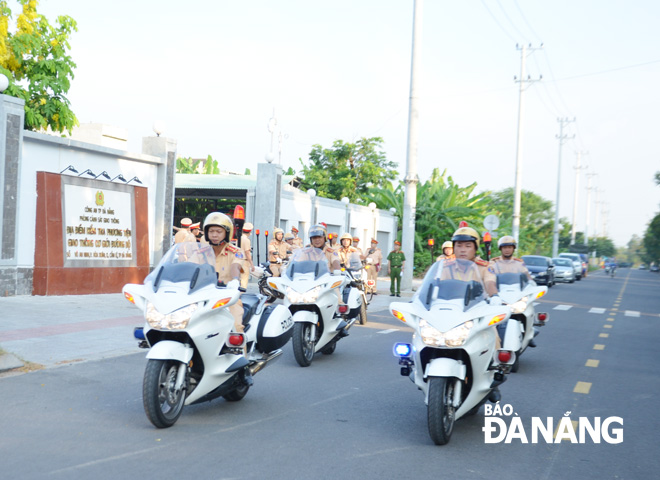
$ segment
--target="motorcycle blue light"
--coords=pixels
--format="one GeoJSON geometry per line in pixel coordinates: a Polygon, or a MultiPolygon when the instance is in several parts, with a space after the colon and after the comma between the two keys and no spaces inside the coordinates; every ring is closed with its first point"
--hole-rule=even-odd
{"type": "Polygon", "coordinates": [[[407,357],[411,356],[412,350],[411,345],[406,343],[396,343],[394,346],[394,355],[400,357],[407,357]]]}
{"type": "Polygon", "coordinates": [[[144,332],[143,327],[135,327],[134,330],[134,338],[136,338],[138,340],[145,340],[144,332]]]}

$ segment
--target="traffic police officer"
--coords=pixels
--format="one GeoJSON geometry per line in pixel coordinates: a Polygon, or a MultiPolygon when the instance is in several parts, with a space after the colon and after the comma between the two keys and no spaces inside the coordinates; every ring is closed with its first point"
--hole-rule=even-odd
{"type": "Polygon", "coordinates": [[[391,293],[390,296],[395,296],[400,297],[401,277],[401,273],[406,261],[405,254],[400,250],[401,244],[399,241],[394,241],[394,249],[389,253],[387,258],[388,262],[388,272],[390,276],[390,289],[391,293]],[[396,288],[394,287],[396,282],[396,288]]]}

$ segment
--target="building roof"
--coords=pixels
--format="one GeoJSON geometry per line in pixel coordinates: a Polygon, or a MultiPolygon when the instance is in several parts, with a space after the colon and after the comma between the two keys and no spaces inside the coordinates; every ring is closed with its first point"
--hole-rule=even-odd
{"type": "MultiPolygon", "coordinates": [[[[212,175],[202,174],[175,174],[175,189],[193,189],[222,190],[245,190],[256,187],[257,179],[257,175],[245,175],[225,173],[212,175]]],[[[289,185],[296,177],[292,175],[282,175],[282,185],[289,185]]]]}

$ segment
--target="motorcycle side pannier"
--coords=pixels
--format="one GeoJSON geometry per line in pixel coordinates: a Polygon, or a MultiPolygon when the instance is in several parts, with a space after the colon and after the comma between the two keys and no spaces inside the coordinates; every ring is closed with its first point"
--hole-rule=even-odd
{"type": "Polygon", "coordinates": [[[293,321],[289,309],[281,305],[269,305],[264,308],[264,311],[260,319],[257,332],[257,350],[263,353],[267,353],[282,348],[289,340],[292,336],[293,332],[293,321]]]}

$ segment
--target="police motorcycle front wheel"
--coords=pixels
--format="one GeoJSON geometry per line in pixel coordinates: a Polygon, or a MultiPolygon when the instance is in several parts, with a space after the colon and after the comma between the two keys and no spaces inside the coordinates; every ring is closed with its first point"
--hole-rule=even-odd
{"type": "Polygon", "coordinates": [[[436,445],[444,445],[448,443],[451,437],[455,420],[455,408],[453,405],[453,398],[455,390],[455,379],[443,377],[431,377],[429,380],[428,403],[428,425],[430,437],[436,445]]]}
{"type": "Polygon", "coordinates": [[[188,381],[188,372],[182,386],[177,390],[176,385],[177,376],[180,368],[187,368],[186,364],[171,360],[158,360],[150,359],[147,364],[143,380],[143,404],[147,417],[156,428],[170,428],[178,419],[182,412],[186,396],[188,381]]]}
{"type": "Polygon", "coordinates": [[[295,360],[302,367],[307,367],[311,365],[314,355],[314,351],[316,342],[316,338],[312,338],[313,334],[313,324],[308,322],[298,322],[294,324],[292,340],[295,360]]]}

